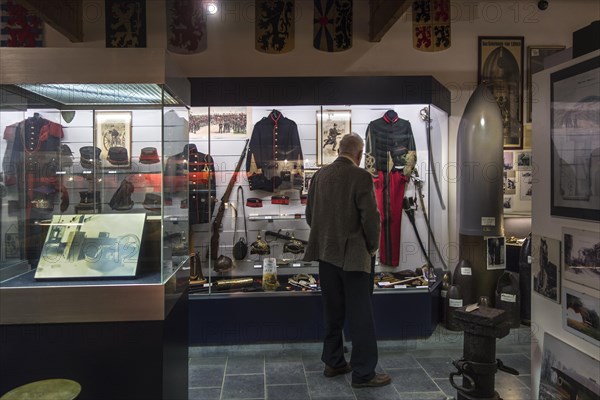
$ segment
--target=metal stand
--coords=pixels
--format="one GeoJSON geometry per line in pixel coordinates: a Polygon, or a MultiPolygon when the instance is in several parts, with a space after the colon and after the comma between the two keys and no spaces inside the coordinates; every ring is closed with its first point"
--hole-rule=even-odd
{"type": "Polygon", "coordinates": [[[518,371],[503,365],[502,361],[496,358],[496,339],[507,336],[510,330],[505,311],[488,307],[480,307],[474,311],[467,313],[465,307],[455,310],[455,318],[464,326],[463,358],[453,362],[458,371],[450,373],[450,383],[458,391],[457,400],[502,400],[495,390],[495,374],[498,369],[511,374],[518,375],[518,371]],[[453,380],[458,376],[463,376],[462,386],[458,386],[453,380]]]}

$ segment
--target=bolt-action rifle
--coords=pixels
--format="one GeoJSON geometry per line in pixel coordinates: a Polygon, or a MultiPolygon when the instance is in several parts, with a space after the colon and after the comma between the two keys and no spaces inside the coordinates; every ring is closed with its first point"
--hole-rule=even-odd
{"type": "Polygon", "coordinates": [[[244,159],[246,155],[249,139],[247,139],[244,146],[241,156],[236,166],[235,170],[223,195],[220,202],[217,214],[212,224],[212,233],[210,245],[210,258],[215,261],[219,256],[218,255],[220,232],[219,232],[225,210],[225,206],[228,202],[232,191],[237,181],[237,177],[244,159]]]}

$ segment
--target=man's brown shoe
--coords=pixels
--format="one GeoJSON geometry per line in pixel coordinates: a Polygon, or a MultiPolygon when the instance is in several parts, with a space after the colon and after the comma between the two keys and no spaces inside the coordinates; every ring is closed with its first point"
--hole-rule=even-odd
{"type": "Polygon", "coordinates": [[[356,383],[352,382],[352,387],[354,388],[377,387],[385,386],[391,383],[391,377],[387,374],[376,374],[372,379],[366,382],[360,383],[356,383]]]}
{"type": "Polygon", "coordinates": [[[326,365],[324,371],[324,375],[327,377],[333,377],[351,372],[352,370],[350,364],[346,364],[346,365],[341,367],[335,368],[326,365]]]}

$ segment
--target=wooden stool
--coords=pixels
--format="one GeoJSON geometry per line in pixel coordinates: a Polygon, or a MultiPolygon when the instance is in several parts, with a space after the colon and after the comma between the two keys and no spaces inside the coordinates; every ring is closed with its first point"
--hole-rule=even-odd
{"type": "Polygon", "coordinates": [[[0,400],[58,400],[75,400],[81,391],[81,385],[73,380],[65,379],[49,379],[32,382],[15,388],[0,397],[0,400]]]}

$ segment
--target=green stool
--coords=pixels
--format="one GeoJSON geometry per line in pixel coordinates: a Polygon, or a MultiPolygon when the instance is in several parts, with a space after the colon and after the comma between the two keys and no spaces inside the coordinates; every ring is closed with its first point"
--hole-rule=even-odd
{"type": "Polygon", "coordinates": [[[75,400],[81,391],[81,385],[73,380],[65,379],[47,379],[26,384],[15,388],[0,397],[0,400],[75,400]]]}

